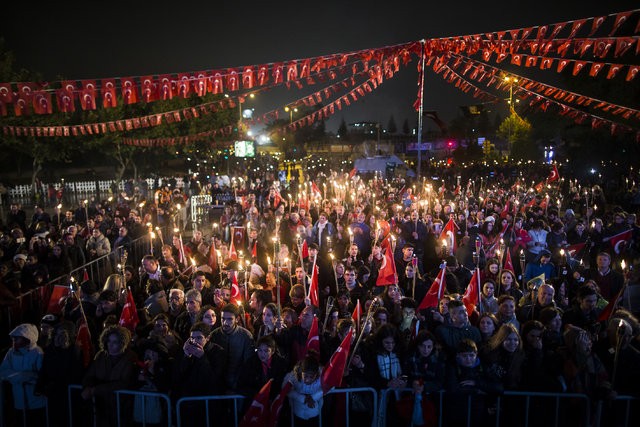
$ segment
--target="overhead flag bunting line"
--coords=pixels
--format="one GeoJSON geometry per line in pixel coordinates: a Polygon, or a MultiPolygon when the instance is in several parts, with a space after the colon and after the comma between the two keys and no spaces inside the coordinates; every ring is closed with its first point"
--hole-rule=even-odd
{"type": "Polygon", "coordinates": [[[35,114],[52,114],[54,101],[58,111],[67,113],[75,111],[78,103],[81,110],[95,110],[100,105],[104,108],[112,108],[118,105],[118,98],[125,105],[171,99],[175,97],[188,98],[193,95],[202,96],[209,94],[220,94],[258,87],[284,84],[289,88],[293,83],[301,89],[303,80],[310,85],[315,84],[315,79],[322,80],[326,78],[333,79],[338,72],[345,72],[350,69],[355,75],[359,62],[364,71],[377,67],[398,67],[400,62],[407,63],[412,53],[416,54],[418,50],[416,42],[412,42],[385,47],[267,64],[246,66],[216,70],[170,74],[112,78],[96,80],[70,80],[55,82],[16,82],[0,83],[0,114],[7,116],[9,109],[9,105],[13,105],[15,116],[30,115],[32,107],[35,114]]]}
{"type": "MultiPolygon", "coordinates": [[[[549,106],[553,104],[560,108],[559,114],[573,119],[577,123],[582,124],[590,117],[592,128],[597,129],[609,124],[612,133],[623,132],[637,132],[636,139],[640,140],[640,131],[628,125],[619,123],[567,105],[549,97],[554,93],[556,88],[524,78],[526,85],[518,81],[516,94],[518,90],[525,93],[519,99],[526,100],[533,97],[529,105],[546,112],[549,106]],[[544,88],[545,93],[549,92],[549,96],[532,91],[528,87],[544,88]]],[[[567,99],[574,101],[584,107],[594,103],[605,111],[615,108],[612,113],[620,114],[625,112],[624,118],[630,118],[634,116],[640,119],[640,111],[606,102],[585,96],[572,93],[567,99]]],[[[495,89],[501,89],[504,85],[508,90],[508,85],[505,85],[503,79],[495,76],[497,69],[469,58],[462,57],[466,64],[463,75],[473,68],[476,70],[468,77],[480,81],[484,78],[484,75],[477,76],[480,69],[485,75],[484,66],[493,68],[492,77],[487,85],[495,84],[495,89]]],[[[462,76],[456,73],[457,78],[456,86],[464,90],[471,87],[478,89],[462,76]]],[[[456,61],[456,66],[460,67],[461,63],[456,61]]],[[[514,76],[513,72],[507,75],[514,76]]]]}
{"type": "MultiPolygon", "coordinates": [[[[635,42],[635,55],[640,54],[640,40],[639,36],[617,35],[622,28],[635,28],[634,34],[640,33],[640,20],[633,26],[630,20],[638,18],[640,9],[629,11],[547,25],[445,38],[437,38],[383,47],[282,62],[185,73],[90,80],[73,80],[57,82],[53,84],[28,82],[0,83],[0,114],[6,115],[12,105],[15,115],[27,115],[33,110],[36,114],[52,114],[54,98],[59,112],[74,112],[79,100],[82,110],[96,110],[100,104],[98,94],[102,97],[102,108],[112,108],[119,102],[128,104],[195,95],[218,94],[256,87],[271,87],[282,84],[290,88],[292,83],[301,89],[305,80],[308,85],[315,84],[314,77],[321,81],[336,78],[331,74],[361,71],[380,76],[397,70],[401,62],[405,64],[412,60],[412,55],[423,55],[428,59],[427,66],[433,64],[460,89],[467,93],[473,88],[475,97],[492,96],[469,82],[465,76],[471,67],[467,63],[464,71],[450,76],[451,70],[459,67],[461,59],[450,66],[448,62],[452,54],[482,55],[482,59],[488,63],[495,53],[498,64],[511,55],[512,64],[531,67],[540,65],[540,69],[550,69],[557,60],[560,72],[573,60],[575,76],[587,65],[593,78],[608,66],[607,79],[616,77],[626,65],[609,62],[596,62],[564,57],[568,55],[582,57],[590,51],[595,58],[603,59],[612,53],[616,59],[631,52],[635,42]],[[605,31],[605,24],[610,24],[610,30],[605,31]],[[569,32],[565,37],[558,37],[564,32],[569,32]]],[[[33,127],[15,126],[4,129],[6,134],[17,136],[48,136],[91,135],[105,131],[122,132],[151,124],[143,118],[133,118],[107,123],[33,127]]],[[[544,111],[552,104],[561,106],[561,114],[572,118],[578,123],[585,123],[590,117],[592,127],[597,128],[610,123],[612,132],[634,130],[627,126],[587,113],[550,99],[545,93],[554,87],[531,81],[547,89],[542,94],[527,93],[527,97],[533,97],[532,105],[544,111]]],[[[600,100],[602,111],[614,110],[624,118],[630,110],[600,100]]],[[[348,95],[322,109],[322,115],[332,114],[331,110],[350,103],[348,95]]],[[[625,81],[632,81],[640,70],[640,66],[628,65],[625,81]]],[[[165,121],[189,119],[195,106],[178,116],[173,112],[165,121]]],[[[371,86],[364,85],[350,95],[353,100],[371,90],[371,86]]],[[[295,128],[305,124],[298,121],[290,126],[295,128]]],[[[486,78],[487,74],[476,70],[479,76],[486,78]]],[[[369,80],[374,89],[377,80],[369,80]]],[[[314,116],[306,118],[307,122],[314,120],[314,116]]],[[[581,99],[589,98],[576,94],[581,99]]],[[[640,139],[640,132],[635,136],[640,139]]]]}
{"type": "MultiPolygon", "coordinates": [[[[56,137],[64,136],[91,135],[97,134],[129,131],[137,129],[159,126],[164,122],[171,123],[198,118],[202,115],[207,115],[223,109],[234,108],[248,96],[254,94],[271,89],[271,87],[265,87],[235,98],[227,98],[217,101],[205,103],[200,105],[167,112],[115,121],[80,125],[58,126],[3,126],[4,135],[21,136],[56,137]]],[[[316,92],[294,101],[288,105],[303,105],[311,106],[317,103],[323,102],[323,98],[328,99],[331,94],[355,84],[355,79],[372,74],[367,71],[361,71],[356,74],[351,75],[316,92]]],[[[229,125],[219,129],[198,133],[199,138],[221,136],[230,136],[233,132],[233,126],[229,125]]],[[[262,115],[262,119],[245,121],[245,123],[252,124],[269,121],[278,118],[278,110],[273,110],[262,115]]],[[[393,76],[394,72],[387,72],[387,76],[393,76]]]]}

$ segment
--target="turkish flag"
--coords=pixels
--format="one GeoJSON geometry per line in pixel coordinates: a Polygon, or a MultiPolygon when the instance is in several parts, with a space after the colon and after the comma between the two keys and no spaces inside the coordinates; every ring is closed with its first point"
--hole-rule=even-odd
{"type": "Polygon", "coordinates": [[[572,257],[576,254],[583,250],[586,244],[587,243],[583,242],[582,243],[578,243],[573,245],[571,245],[566,248],[566,252],[572,257]]]}
{"type": "Polygon", "coordinates": [[[268,65],[262,65],[258,67],[257,76],[257,85],[262,86],[266,84],[269,80],[269,69],[268,65]]]}
{"type": "Polygon", "coordinates": [[[231,303],[236,304],[238,304],[238,302],[242,303],[243,299],[240,290],[237,277],[237,271],[234,271],[232,276],[231,283],[231,294],[230,299],[231,303]]]}
{"type": "Polygon", "coordinates": [[[56,314],[60,314],[62,311],[62,306],[60,305],[60,301],[63,297],[67,297],[70,292],[70,288],[67,286],[55,285],[50,296],[48,305],[47,309],[47,313],[56,314]]]}
{"type": "Polygon", "coordinates": [[[534,189],[539,193],[540,192],[544,189],[544,184],[543,182],[539,182],[539,183],[535,185],[534,189]]]}
{"type": "Polygon", "coordinates": [[[86,322],[83,317],[80,321],[80,325],[77,332],[75,344],[80,350],[83,364],[84,368],[87,368],[93,359],[94,353],[90,332],[86,322]]]}
{"type": "Polygon", "coordinates": [[[221,71],[216,71],[213,73],[212,84],[212,93],[215,94],[219,94],[224,92],[224,77],[221,71]]]}
{"type": "Polygon", "coordinates": [[[17,83],[18,89],[18,98],[14,105],[14,111],[16,116],[30,115],[31,111],[31,107],[33,102],[33,93],[36,88],[33,83],[17,83]]]}
{"type": "Polygon", "coordinates": [[[128,329],[133,333],[136,327],[139,323],[137,308],[130,288],[127,292],[126,302],[123,308],[119,321],[119,325],[124,327],[128,329]]]}
{"type": "Polygon", "coordinates": [[[125,105],[133,104],[138,102],[138,92],[137,87],[135,81],[133,77],[129,77],[127,78],[121,78],[121,88],[123,101],[125,105]]]}
{"type": "Polygon", "coordinates": [[[357,330],[359,330],[360,324],[360,320],[362,317],[362,310],[360,302],[360,299],[358,299],[356,305],[352,314],[352,318],[356,327],[357,330]]]}
{"type": "Polygon", "coordinates": [[[157,92],[158,86],[156,82],[154,81],[153,76],[144,76],[140,77],[141,87],[141,95],[142,99],[146,102],[151,102],[156,101],[158,97],[157,92]]]}
{"type": "Polygon", "coordinates": [[[453,254],[455,254],[457,247],[455,236],[457,231],[459,228],[453,219],[449,219],[449,220],[445,226],[442,230],[439,238],[440,240],[445,239],[449,243],[449,247],[453,254]]]}
{"type": "Polygon", "coordinates": [[[234,243],[234,239],[232,237],[229,250],[229,258],[232,260],[236,260],[236,262],[238,258],[234,243]]]}
{"type": "Polygon", "coordinates": [[[480,297],[480,272],[479,268],[476,268],[464,294],[462,300],[467,310],[469,317],[473,311],[478,304],[480,297]]]}
{"type": "Polygon", "coordinates": [[[268,426],[271,427],[275,427],[278,425],[278,421],[279,415],[284,404],[286,398],[290,391],[292,387],[292,382],[287,382],[283,386],[278,396],[274,400],[271,405],[271,408],[268,426]]]}
{"type": "Polygon", "coordinates": [[[255,83],[255,72],[253,67],[251,66],[246,66],[242,74],[242,82],[243,88],[249,89],[254,87],[255,83]]]}
{"type": "Polygon", "coordinates": [[[116,89],[116,84],[115,79],[107,79],[101,81],[102,85],[101,89],[101,93],[103,100],[103,108],[113,108],[117,106],[116,89]]]}
{"type": "Polygon", "coordinates": [[[305,239],[304,239],[302,244],[301,251],[301,255],[302,259],[308,258],[309,256],[307,240],[305,239]]]}
{"type": "Polygon", "coordinates": [[[64,113],[73,112],[75,111],[75,105],[74,101],[76,88],[75,87],[75,82],[69,81],[62,81],[61,84],[61,88],[56,91],[56,98],[57,106],[59,111],[64,113]]]}
{"type": "Polygon", "coordinates": [[[311,281],[309,289],[308,295],[307,295],[310,300],[312,305],[319,307],[319,283],[318,276],[319,272],[319,268],[314,262],[314,267],[312,273],[311,281]]]}
{"type": "Polygon", "coordinates": [[[284,65],[281,63],[275,63],[273,66],[272,72],[274,81],[274,84],[279,84],[283,82],[284,74],[284,65]]]}
{"type": "Polygon", "coordinates": [[[445,282],[445,278],[446,264],[443,265],[438,275],[432,284],[429,290],[419,305],[417,310],[421,310],[432,307],[437,307],[442,296],[446,285],[445,282]]]}
{"type": "Polygon", "coordinates": [[[34,112],[41,115],[44,114],[51,114],[52,110],[51,93],[48,91],[35,91],[33,100],[34,112]]]}
{"type": "Polygon", "coordinates": [[[257,240],[255,240],[252,247],[251,252],[252,259],[257,259],[257,240]]]}
{"type": "Polygon", "coordinates": [[[322,384],[323,392],[326,393],[334,387],[338,387],[341,384],[349,353],[351,344],[352,336],[351,330],[349,330],[342,342],[331,357],[328,365],[322,373],[322,384]]]}
{"type": "Polygon", "coordinates": [[[271,378],[260,390],[255,396],[250,406],[240,422],[239,427],[262,426],[268,422],[270,415],[270,394],[273,378],[271,378]]]}
{"type": "Polygon", "coordinates": [[[235,226],[233,227],[232,227],[234,244],[236,248],[242,248],[246,246],[245,241],[245,233],[246,229],[243,227],[239,227],[235,226]]]}
{"type": "Polygon", "coordinates": [[[188,74],[180,73],[182,74],[178,74],[178,78],[177,89],[178,95],[183,97],[184,98],[188,98],[190,94],[190,77],[188,74]]]}
{"type": "Polygon", "coordinates": [[[0,83],[0,102],[1,102],[6,105],[13,102],[13,93],[12,88],[10,83],[0,83]]]}
{"type": "Polygon", "coordinates": [[[159,86],[157,95],[159,100],[165,100],[172,99],[175,93],[176,89],[175,85],[172,79],[171,75],[163,75],[159,77],[159,86]]]}
{"type": "Polygon", "coordinates": [[[296,61],[292,61],[287,64],[287,69],[286,74],[287,72],[287,82],[298,79],[298,74],[297,63],[296,61]]]}
{"type": "Polygon", "coordinates": [[[310,350],[314,350],[319,357],[320,351],[319,330],[318,323],[318,317],[314,316],[310,330],[307,337],[305,354],[308,355],[310,350]]]}
{"type": "Polygon", "coordinates": [[[615,310],[617,306],[625,291],[626,286],[623,286],[614,298],[611,299],[611,300],[598,316],[598,322],[603,322],[608,321],[615,310]]]}
{"type": "Polygon", "coordinates": [[[82,110],[96,110],[96,84],[94,80],[83,80],[82,83],[82,87],[80,95],[80,103],[82,110]]]}
{"type": "Polygon", "coordinates": [[[386,248],[383,258],[382,263],[379,269],[379,273],[376,282],[376,286],[396,285],[397,281],[397,274],[392,252],[390,248],[386,248]]]}
{"type": "Polygon", "coordinates": [[[239,90],[239,80],[238,71],[235,69],[231,68],[227,70],[227,74],[226,78],[227,82],[227,89],[230,91],[235,91],[239,90]]]}
{"type": "Polygon", "coordinates": [[[317,186],[315,182],[312,182],[312,187],[311,185],[312,192],[316,198],[322,197],[322,193],[321,192],[317,186]]]}
{"type": "Polygon", "coordinates": [[[507,250],[506,253],[505,261],[503,269],[511,271],[512,273],[515,272],[511,257],[510,250],[507,250]]]}
{"type": "Polygon", "coordinates": [[[631,240],[632,236],[632,228],[621,233],[619,233],[604,240],[608,240],[610,243],[612,248],[616,254],[622,253],[628,246],[631,240]]]}

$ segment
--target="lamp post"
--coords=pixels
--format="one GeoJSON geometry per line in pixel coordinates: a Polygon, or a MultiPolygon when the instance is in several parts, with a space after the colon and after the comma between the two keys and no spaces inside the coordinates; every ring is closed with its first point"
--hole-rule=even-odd
{"type": "MultiPolygon", "coordinates": [[[[507,100],[509,107],[510,115],[517,115],[517,114],[513,105],[513,85],[518,83],[518,79],[515,77],[504,76],[504,80],[509,86],[509,97],[507,100]]],[[[509,147],[509,154],[511,154],[512,144],[512,131],[513,123],[510,122],[509,125],[508,143],[509,147]]],[[[517,99],[516,102],[520,102],[517,99]]]]}
{"type": "Polygon", "coordinates": [[[296,112],[298,112],[298,109],[295,107],[285,106],[284,110],[289,113],[290,117],[290,124],[292,124],[293,113],[296,112]]]}

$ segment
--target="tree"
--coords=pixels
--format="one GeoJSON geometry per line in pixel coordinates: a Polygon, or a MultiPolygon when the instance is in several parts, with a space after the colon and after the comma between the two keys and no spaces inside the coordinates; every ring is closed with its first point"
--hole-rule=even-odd
{"type": "Polygon", "coordinates": [[[338,135],[341,139],[348,140],[348,129],[345,121],[343,117],[342,119],[338,129],[338,135]]]}
{"type": "Polygon", "coordinates": [[[507,140],[510,148],[510,157],[513,159],[536,160],[537,156],[537,149],[531,138],[532,127],[529,121],[520,117],[513,109],[511,114],[501,123],[497,131],[497,136],[507,140]]]}
{"type": "Polygon", "coordinates": [[[391,115],[388,122],[387,129],[388,133],[392,135],[397,133],[397,126],[393,115],[391,115]]]}
{"type": "Polygon", "coordinates": [[[402,131],[403,135],[409,135],[410,133],[409,125],[408,121],[409,120],[405,118],[404,123],[403,121],[402,131]]]}

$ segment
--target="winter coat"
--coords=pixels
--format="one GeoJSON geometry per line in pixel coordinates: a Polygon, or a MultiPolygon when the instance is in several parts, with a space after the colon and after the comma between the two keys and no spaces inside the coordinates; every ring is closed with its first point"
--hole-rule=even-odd
{"type": "Polygon", "coordinates": [[[294,372],[290,372],[285,378],[283,385],[287,382],[292,382],[292,388],[288,395],[289,399],[294,415],[302,419],[306,420],[317,417],[319,416],[322,409],[323,401],[323,392],[321,382],[321,373],[314,382],[308,385],[303,382],[302,380],[297,378],[294,372]],[[305,403],[306,394],[311,396],[311,397],[316,403],[315,408],[309,408],[305,403]]]}
{"type": "Polygon", "coordinates": [[[10,348],[0,366],[0,380],[11,383],[15,409],[33,409],[45,407],[46,399],[42,396],[36,396],[34,392],[39,373],[42,367],[43,356],[43,352],[41,348],[37,346],[38,330],[34,325],[28,324],[22,324],[15,328],[10,334],[10,336],[21,336],[29,340],[29,345],[16,350],[10,348]]]}

